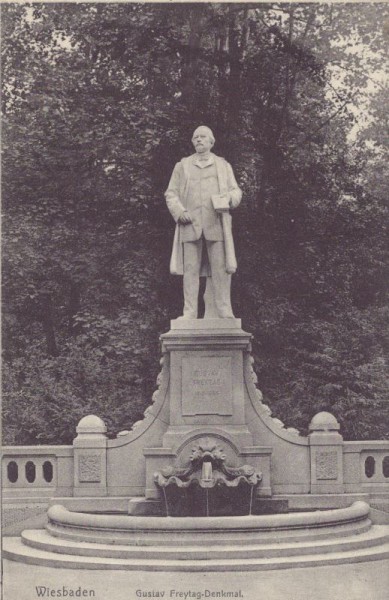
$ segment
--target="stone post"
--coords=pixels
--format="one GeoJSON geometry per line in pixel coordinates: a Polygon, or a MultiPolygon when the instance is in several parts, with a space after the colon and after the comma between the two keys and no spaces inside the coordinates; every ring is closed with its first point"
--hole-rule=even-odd
{"type": "Polygon", "coordinates": [[[73,444],[74,452],[74,496],[90,496],[99,497],[107,495],[107,474],[106,465],[107,443],[106,433],[107,429],[104,422],[98,417],[94,415],[89,415],[81,419],[76,429],[78,435],[74,440],[73,444]]]}
{"type": "Polygon", "coordinates": [[[330,412],[320,412],[313,417],[309,427],[310,432],[309,436],[311,475],[311,485],[310,490],[311,494],[332,494],[344,492],[343,469],[343,439],[339,432],[340,426],[335,417],[330,412]]]}

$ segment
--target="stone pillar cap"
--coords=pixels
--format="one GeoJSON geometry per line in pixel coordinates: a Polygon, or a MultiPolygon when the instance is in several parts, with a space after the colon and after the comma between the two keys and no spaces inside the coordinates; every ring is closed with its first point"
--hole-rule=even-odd
{"type": "Polygon", "coordinates": [[[97,416],[93,415],[87,415],[80,420],[76,429],[77,433],[83,433],[81,434],[90,433],[94,433],[99,434],[106,433],[107,428],[103,420],[97,416]]]}
{"type": "Polygon", "coordinates": [[[325,411],[321,411],[314,416],[311,421],[309,427],[310,432],[318,431],[322,431],[326,432],[331,431],[339,431],[340,425],[335,416],[330,413],[325,411]]]}

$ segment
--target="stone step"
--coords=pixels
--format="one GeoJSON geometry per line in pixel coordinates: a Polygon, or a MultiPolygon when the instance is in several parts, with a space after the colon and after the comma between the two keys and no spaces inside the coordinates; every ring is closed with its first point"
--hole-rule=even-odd
{"type": "Polygon", "coordinates": [[[382,511],[389,512],[389,499],[387,496],[383,498],[375,498],[371,500],[370,504],[372,507],[382,511]]]}
{"type": "Polygon", "coordinates": [[[389,525],[389,512],[380,509],[374,508],[371,507],[370,512],[370,516],[372,520],[375,524],[382,525],[389,525]]]}
{"type": "Polygon", "coordinates": [[[54,552],[26,546],[18,536],[3,539],[3,558],[23,563],[59,568],[74,569],[119,570],[164,571],[208,572],[221,571],[253,571],[298,568],[304,567],[373,561],[389,558],[389,543],[382,543],[373,547],[310,555],[264,558],[227,558],[200,560],[171,560],[151,558],[132,558],[128,559],[91,556],[64,555],[54,552]]]}
{"type": "Polygon", "coordinates": [[[103,558],[133,559],[182,560],[243,559],[266,558],[323,554],[356,550],[377,546],[389,542],[389,527],[382,527],[376,526],[371,528],[369,532],[358,535],[348,536],[343,539],[325,540],[294,543],[252,543],[245,545],[232,544],[228,546],[213,545],[173,547],[169,545],[147,546],[147,547],[97,543],[79,542],[52,537],[46,530],[27,530],[22,533],[22,542],[27,546],[40,550],[67,555],[92,556],[103,558]]]}

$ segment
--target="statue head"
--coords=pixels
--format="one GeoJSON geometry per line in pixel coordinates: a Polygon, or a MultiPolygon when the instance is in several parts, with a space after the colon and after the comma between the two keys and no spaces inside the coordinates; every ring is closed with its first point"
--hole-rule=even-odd
{"type": "Polygon", "coordinates": [[[206,126],[199,126],[194,132],[192,138],[192,142],[195,148],[196,152],[201,154],[210,151],[213,146],[215,142],[215,139],[211,129],[206,126]]]}

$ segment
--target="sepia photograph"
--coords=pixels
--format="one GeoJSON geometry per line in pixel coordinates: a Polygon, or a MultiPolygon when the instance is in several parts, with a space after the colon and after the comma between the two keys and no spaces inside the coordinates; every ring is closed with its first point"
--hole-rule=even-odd
{"type": "Polygon", "coordinates": [[[389,587],[389,393],[387,360],[389,344],[388,269],[388,101],[389,4],[385,2],[63,1],[32,2],[0,0],[1,32],[2,369],[1,519],[3,600],[59,598],[200,600],[213,599],[276,600],[386,600],[389,587]]]}

